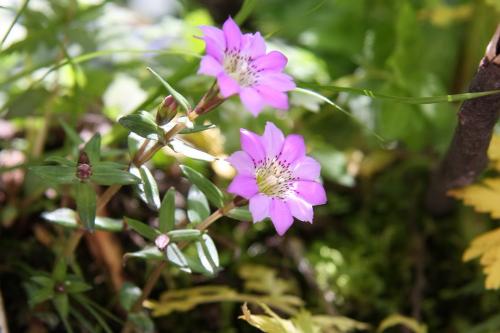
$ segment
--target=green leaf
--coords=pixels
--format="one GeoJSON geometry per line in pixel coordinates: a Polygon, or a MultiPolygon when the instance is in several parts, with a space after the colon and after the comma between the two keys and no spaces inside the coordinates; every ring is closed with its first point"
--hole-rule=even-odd
{"type": "Polygon", "coordinates": [[[29,279],[44,288],[53,288],[54,284],[54,282],[52,278],[48,276],[41,275],[35,276],[34,276],[29,279]]]}
{"type": "Polygon", "coordinates": [[[92,167],[92,174],[90,180],[97,184],[104,185],[112,185],[116,184],[123,185],[138,184],[142,180],[131,173],[103,163],[98,163],[97,165],[92,167]]]}
{"type": "Polygon", "coordinates": [[[155,122],[154,117],[149,113],[145,111],[140,111],[137,113],[128,115],[120,118],[118,122],[123,126],[142,137],[152,140],[158,141],[160,138],[158,134],[159,128],[155,122]]]}
{"type": "Polygon", "coordinates": [[[219,257],[218,252],[212,239],[206,234],[204,234],[199,242],[196,243],[196,249],[201,263],[208,273],[212,274],[216,273],[219,266],[219,257]]]}
{"type": "Polygon", "coordinates": [[[189,167],[185,165],[181,165],[180,167],[184,176],[187,178],[203,192],[207,197],[210,202],[216,207],[221,208],[224,204],[224,198],[223,194],[219,188],[215,186],[212,182],[207,179],[200,173],[189,167]]]}
{"type": "Polygon", "coordinates": [[[168,232],[167,234],[171,241],[187,241],[198,240],[202,234],[201,230],[195,229],[186,229],[182,230],[173,230],[168,232]]]}
{"type": "Polygon", "coordinates": [[[172,186],[167,192],[164,197],[160,207],[159,216],[159,229],[160,233],[164,233],[168,231],[173,229],[175,225],[175,190],[172,186]]]}
{"type": "Polygon", "coordinates": [[[184,110],[188,113],[190,112],[192,108],[187,100],[183,95],[178,92],[163,79],[159,74],[155,72],[152,68],[148,67],[147,69],[160,81],[174,98],[176,100],[179,105],[181,105],[184,110]]]}
{"type": "Polygon", "coordinates": [[[41,288],[32,283],[27,283],[26,282],[25,287],[28,297],[28,302],[30,306],[31,307],[32,307],[45,301],[52,298],[54,294],[54,290],[53,285],[41,288]]]}
{"type": "Polygon", "coordinates": [[[76,147],[77,146],[84,142],[83,141],[80,137],[78,133],[61,118],[60,117],[59,122],[63,129],[66,135],[73,143],[76,147]]]}
{"type": "Polygon", "coordinates": [[[129,258],[129,257],[133,258],[137,258],[147,260],[159,260],[164,259],[164,256],[160,250],[156,247],[147,247],[139,251],[127,253],[123,256],[125,260],[129,258]]]}
{"type": "Polygon", "coordinates": [[[64,283],[65,292],[70,293],[81,293],[89,290],[93,288],[88,284],[81,280],[79,277],[75,276],[69,276],[64,283]]]}
{"type": "Polygon", "coordinates": [[[204,220],[210,215],[210,211],[208,202],[206,196],[200,191],[196,185],[192,185],[189,191],[188,196],[188,208],[187,212],[188,216],[190,222],[196,225],[200,223],[204,220]]]}
{"type": "Polygon", "coordinates": [[[101,135],[97,132],[86,144],[83,150],[86,152],[92,166],[96,164],[100,161],[100,156],[101,156],[100,152],[101,146],[101,135]]]}
{"type": "Polygon", "coordinates": [[[129,282],[125,282],[121,288],[119,293],[119,297],[120,303],[125,310],[130,311],[133,305],[139,298],[141,294],[141,289],[135,285],[129,282]]]}
{"type": "Polygon", "coordinates": [[[234,19],[235,21],[238,25],[242,25],[249,16],[250,16],[254,9],[256,4],[256,0],[244,0],[244,1],[239,11],[236,15],[234,19]]]}
{"type": "Polygon", "coordinates": [[[73,168],[73,170],[76,170],[77,163],[73,161],[67,159],[60,156],[50,156],[44,160],[44,162],[49,163],[54,163],[58,164],[62,166],[69,167],[73,168]]]}
{"type": "Polygon", "coordinates": [[[185,128],[181,131],[178,133],[183,134],[190,134],[199,132],[214,128],[217,126],[213,124],[208,124],[206,125],[195,125],[191,128],[185,128]]]}
{"type": "Polygon", "coordinates": [[[144,164],[139,169],[142,182],[142,188],[146,201],[148,205],[156,210],[160,208],[161,203],[159,195],[158,187],[156,181],[148,168],[144,164]]]}
{"type": "Polygon", "coordinates": [[[252,221],[252,216],[250,212],[247,207],[236,207],[238,208],[234,208],[227,213],[226,212],[226,216],[241,221],[252,221]]]}
{"type": "Polygon", "coordinates": [[[129,313],[128,317],[129,319],[133,324],[136,329],[137,332],[150,333],[154,333],[155,331],[154,323],[150,317],[144,312],[136,312],[134,313],[129,313]]]}
{"type": "Polygon", "coordinates": [[[168,142],[168,146],[173,150],[178,153],[182,154],[187,157],[194,159],[210,162],[215,161],[215,156],[209,154],[196,148],[180,139],[174,138],[168,142]]]}
{"type": "Polygon", "coordinates": [[[377,329],[377,332],[382,332],[391,327],[398,325],[402,325],[410,329],[416,333],[427,333],[427,329],[426,325],[420,323],[413,318],[404,316],[398,314],[394,314],[389,316],[382,321],[377,329]]]}
{"type": "Polygon", "coordinates": [[[155,239],[159,234],[156,230],[148,225],[137,220],[132,219],[127,217],[125,217],[125,221],[128,226],[129,226],[135,231],[144,237],[150,240],[154,241],[155,239]]]}
{"type": "Polygon", "coordinates": [[[75,185],[76,197],[76,204],[78,213],[81,221],[84,227],[88,230],[92,231],[94,230],[96,213],[96,194],[91,184],[84,182],[80,182],[75,185]]]}
{"type": "Polygon", "coordinates": [[[76,168],[67,166],[35,166],[28,169],[37,176],[52,185],[55,184],[69,184],[78,181],[76,174],[76,168]]]}
{"type": "Polygon", "coordinates": [[[61,317],[66,319],[68,317],[69,313],[69,302],[68,295],[64,293],[56,293],[54,297],[52,298],[54,305],[56,308],[58,312],[61,317]]]}
{"type": "Polygon", "coordinates": [[[186,273],[191,273],[191,271],[188,265],[188,263],[185,256],[184,255],[175,243],[169,243],[165,251],[165,253],[167,260],[176,266],[177,266],[183,271],[188,272],[186,273]]]}
{"type": "MultiPolygon", "coordinates": [[[[80,227],[77,223],[76,216],[77,216],[76,212],[68,208],[61,208],[54,211],[48,212],[44,212],[41,214],[44,219],[52,223],[59,225],[63,227],[74,229],[80,227]]],[[[106,217],[97,216],[95,219],[95,228],[100,230],[104,230],[114,232],[118,232],[123,230],[123,221],[106,217]]]]}

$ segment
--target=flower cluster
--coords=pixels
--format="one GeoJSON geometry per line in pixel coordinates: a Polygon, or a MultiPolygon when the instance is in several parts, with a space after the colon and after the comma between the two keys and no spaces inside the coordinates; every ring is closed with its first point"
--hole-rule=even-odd
{"type": "MultiPolygon", "coordinates": [[[[257,222],[269,217],[273,223],[279,235],[283,235],[293,223],[294,217],[300,220],[313,223],[313,206],[326,203],[326,195],[323,187],[318,181],[320,174],[320,164],[306,154],[306,149],[302,136],[292,134],[286,137],[274,124],[268,122],[262,137],[248,130],[241,129],[241,143],[243,150],[235,153],[229,158],[229,162],[237,169],[238,173],[228,188],[228,192],[241,196],[249,200],[249,207],[253,220],[257,222]]],[[[225,99],[238,93],[242,103],[254,116],[258,115],[266,105],[279,109],[289,109],[287,92],[295,88],[295,84],[292,78],[283,72],[288,60],[282,53],[276,51],[266,52],[266,44],[259,32],[242,34],[239,27],[232,19],[228,18],[221,29],[209,26],[201,26],[206,47],[206,54],[202,59],[198,73],[216,77],[220,95],[225,99]]]]}
{"type": "Polygon", "coordinates": [[[242,34],[239,28],[230,17],[224,24],[222,30],[211,26],[201,26],[206,47],[206,54],[202,59],[198,73],[216,77],[220,93],[225,99],[238,93],[244,106],[255,115],[261,112],[264,106],[268,105],[278,109],[288,109],[288,97],[286,92],[296,88],[293,79],[282,72],[287,64],[287,58],[281,53],[277,51],[266,52],[266,44],[260,33],[250,34],[242,34]]]}

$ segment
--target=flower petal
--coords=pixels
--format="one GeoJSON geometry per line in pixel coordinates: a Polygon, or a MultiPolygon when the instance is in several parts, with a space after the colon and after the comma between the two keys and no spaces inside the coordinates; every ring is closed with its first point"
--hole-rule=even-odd
{"type": "Polygon", "coordinates": [[[224,33],[222,30],[212,26],[200,26],[199,28],[203,33],[205,42],[207,42],[206,38],[210,38],[217,46],[219,48],[224,51],[226,44],[224,33]]]}
{"type": "Polygon", "coordinates": [[[272,88],[276,90],[283,91],[289,91],[295,89],[296,86],[293,80],[293,78],[286,74],[272,71],[265,71],[261,72],[260,71],[259,85],[272,88]]]}
{"type": "Polygon", "coordinates": [[[252,215],[253,223],[258,222],[263,220],[269,216],[269,211],[271,202],[271,198],[265,195],[259,193],[251,198],[250,197],[249,204],[249,209],[252,215]]]}
{"type": "Polygon", "coordinates": [[[209,55],[205,55],[202,59],[200,63],[200,67],[198,71],[198,74],[203,74],[216,77],[218,75],[223,71],[223,67],[222,66],[216,59],[209,55]]]}
{"type": "Polygon", "coordinates": [[[263,70],[267,70],[282,71],[286,65],[288,60],[285,55],[278,51],[272,51],[266,55],[261,56],[256,59],[253,63],[258,69],[263,70]]]}
{"type": "Polygon", "coordinates": [[[326,194],[323,185],[317,182],[313,181],[296,181],[294,185],[296,193],[312,205],[318,205],[325,204],[327,201],[326,194]]]}
{"type": "Polygon", "coordinates": [[[246,87],[241,89],[240,93],[240,97],[241,101],[246,108],[256,117],[262,110],[264,106],[264,101],[261,96],[256,89],[250,87],[246,87]]]}
{"type": "Polygon", "coordinates": [[[266,124],[264,133],[262,137],[262,141],[264,148],[267,157],[271,159],[279,155],[280,151],[281,152],[284,140],[284,136],[281,130],[275,126],[272,122],[267,122],[266,124]]]}
{"type": "Polygon", "coordinates": [[[281,91],[268,87],[261,87],[256,88],[266,104],[278,109],[287,110],[289,107],[288,98],[287,94],[281,91]]]}
{"type": "Polygon", "coordinates": [[[254,33],[256,34],[251,35],[249,43],[245,51],[245,52],[250,58],[254,59],[261,56],[265,55],[266,49],[266,45],[264,39],[259,32],[254,33]]]}
{"type": "Polygon", "coordinates": [[[265,159],[265,152],[262,144],[260,136],[252,132],[245,129],[240,129],[240,136],[241,146],[244,151],[253,159],[254,163],[257,163],[265,159]]]}
{"type": "Polygon", "coordinates": [[[289,163],[292,163],[299,158],[304,157],[306,152],[306,149],[303,137],[300,135],[294,134],[286,136],[283,146],[281,154],[280,160],[285,161],[289,163]]]}
{"type": "Polygon", "coordinates": [[[313,219],[313,210],[312,205],[300,197],[299,196],[289,197],[286,202],[293,216],[302,221],[312,223],[313,219]]]}
{"type": "Polygon", "coordinates": [[[220,48],[211,38],[207,37],[205,37],[205,50],[206,54],[211,56],[215,58],[218,62],[222,63],[224,59],[224,49],[220,48]]]}
{"type": "Polygon", "coordinates": [[[240,91],[240,87],[236,81],[225,73],[220,73],[217,77],[218,86],[219,86],[221,94],[224,98],[227,98],[239,92],[240,91]]]}
{"type": "Polygon", "coordinates": [[[306,156],[296,160],[291,166],[291,169],[293,173],[294,177],[303,180],[315,180],[319,179],[321,167],[319,163],[314,159],[310,157],[306,156]]]}
{"type": "Polygon", "coordinates": [[[228,187],[227,192],[234,194],[239,195],[247,199],[249,199],[258,193],[258,189],[257,184],[255,178],[250,177],[243,175],[237,175],[228,187]]]}
{"type": "Polygon", "coordinates": [[[280,199],[272,199],[270,207],[270,217],[275,228],[278,234],[281,236],[288,230],[293,223],[293,218],[289,208],[285,202],[280,199]]]}
{"type": "Polygon", "coordinates": [[[238,26],[230,16],[225,22],[223,25],[223,29],[226,41],[226,48],[230,50],[240,50],[241,44],[242,35],[240,30],[238,26]]]}
{"type": "Polygon", "coordinates": [[[244,151],[238,151],[234,153],[227,159],[230,162],[240,175],[254,176],[255,172],[254,162],[253,161],[251,157],[244,151]]]}

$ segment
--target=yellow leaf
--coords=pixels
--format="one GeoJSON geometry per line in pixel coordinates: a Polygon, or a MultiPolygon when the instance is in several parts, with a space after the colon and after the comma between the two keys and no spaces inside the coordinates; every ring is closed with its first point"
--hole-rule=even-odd
{"type": "Polygon", "coordinates": [[[425,9],[419,12],[419,19],[427,19],[431,21],[433,25],[440,26],[446,26],[458,21],[463,21],[470,17],[473,11],[472,5],[467,4],[456,6],[451,6],[439,4],[430,9],[425,9]]]}
{"type": "Polygon", "coordinates": [[[500,171],[500,135],[493,135],[488,149],[488,156],[490,160],[491,160],[493,165],[496,170],[500,171]]]}
{"type": "Polygon", "coordinates": [[[470,185],[460,189],[450,190],[448,194],[458,199],[463,200],[464,204],[467,205],[472,206],[477,212],[488,213],[494,218],[500,218],[500,178],[486,178],[482,183],[470,185]]]}
{"type": "Polygon", "coordinates": [[[427,333],[427,329],[426,325],[420,323],[414,319],[409,317],[403,316],[399,314],[393,314],[383,320],[378,327],[377,332],[382,332],[388,328],[398,325],[402,325],[407,327],[416,333],[427,333]]]}
{"type": "Polygon", "coordinates": [[[283,319],[278,316],[269,308],[262,304],[261,303],[261,307],[265,310],[268,315],[253,315],[248,308],[246,302],[242,307],[243,314],[238,318],[245,320],[251,325],[257,328],[263,332],[270,333],[306,333],[298,330],[293,323],[289,320],[283,319]]]}
{"type": "Polygon", "coordinates": [[[500,288],[500,228],[490,231],[479,236],[474,239],[466,250],[463,256],[463,261],[468,261],[481,256],[480,263],[483,267],[483,271],[486,275],[485,287],[488,289],[496,289],[500,288]]]}
{"type": "Polygon", "coordinates": [[[246,290],[250,290],[277,296],[292,292],[294,288],[294,284],[291,282],[277,277],[277,272],[273,269],[265,266],[257,265],[242,265],[238,272],[240,276],[245,282],[244,286],[246,290]]]}

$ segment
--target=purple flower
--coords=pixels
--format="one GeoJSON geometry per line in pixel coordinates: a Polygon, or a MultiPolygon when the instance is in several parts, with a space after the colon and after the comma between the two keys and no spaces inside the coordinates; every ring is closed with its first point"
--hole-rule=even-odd
{"type": "Polygon", "coordinates": [[[277,51],[272,51],[266,54],[266,47],[264,39],[259,32],[242,34],[238,25],[229,17],[224,24],[222,30],[211,26],[202,26],[203,39],[206,45],[206,54],[202,59],[198,73],[216,77],[221,94],[225,99],[237,93],[245,107],[256,116],[267,105],[280,109],[288,109],[288,97],[286,92],[295,88],[295,84],[292,78],[282,72],[287,62],[287,58],[281,53],[277,51]]]}
{"type": "Polygon", "coordinates": [[[238,173],[228,188],[228,192],[241,196],[249,200],[249,208],[255,223],[269,217],[279,235],[283,235],[293,223],[293,217],[312,223],[313,217],[313,206],[323,204],[327,201],[324,188],[318,181],[320,174],[320,164],[311,157],[306,156],[306,148],[302,136],[294,134],[284,137],[283,133],[272,123],[268,122],[262,137],[245,129],[240,129],[242,151],[237,151],[228,158],[229,162],[235,167],[238,173]]]}

